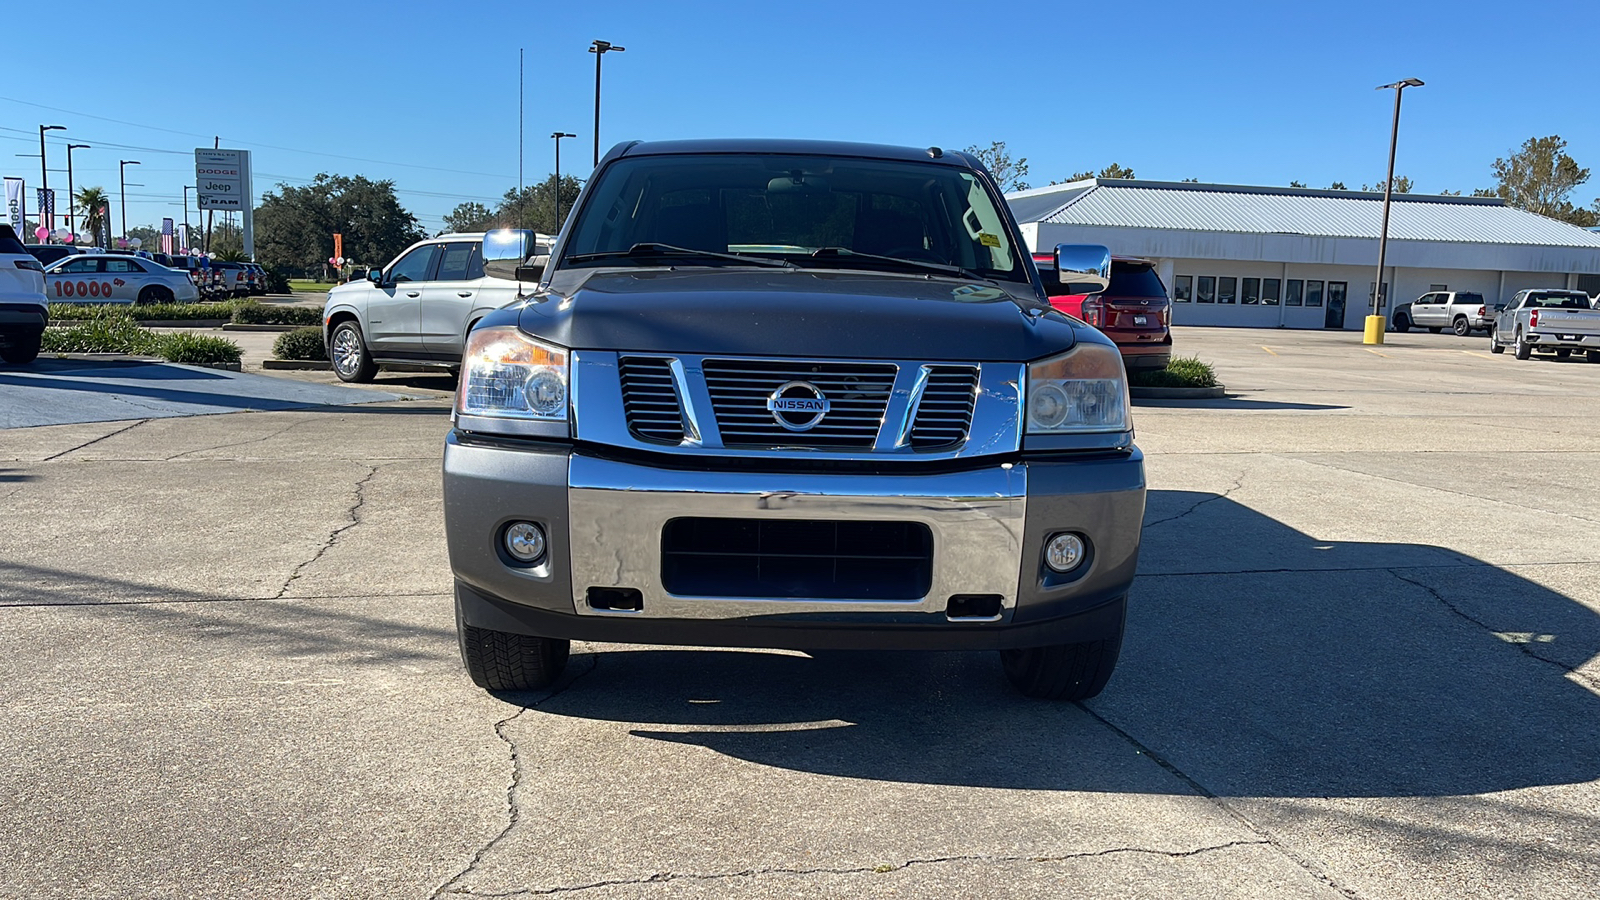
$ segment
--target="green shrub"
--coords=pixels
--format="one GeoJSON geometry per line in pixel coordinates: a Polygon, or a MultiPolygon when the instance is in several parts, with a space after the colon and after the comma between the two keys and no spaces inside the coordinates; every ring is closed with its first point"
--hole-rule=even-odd
{"type": "Polygon", "coordinates": [[[282,268],[267,268],[265,289],[268,293],[277,294],[287,293],[291,292],[289,276],[282,268]]]}
{"type": "Polygon", "coordinates": [[[233,314],[236,302],[226,301],[215,303],[185,303],[140,305],[108,304],[51,304],[49,310],[52,321],[84,321],[106,318],[131,318],[143,320],[162,321],[228,320],[233,314]]]}
{"type": "Polygon", "coordinates": [[[238,303],[233,309],[232,322],[239,324],[262,324],[307,326],[316,325],[320,326],[322,322],[322,310],[314,307],[302,307],[262,304],[252,299],[238,303]]]}
{"type": "Polygon", "coordinates": [[[1137,387],[1180,388],[1201,388],[1216,387],[1218,383],[1212,366],[1194,357],[1173,358],[1165,369],[1157,370],[1134,371],[1130,373],[1130,384],[1137,387]]]}
{"type": "Polygon", "coordinates": [[[157,341],[156,354],[171,362],[194,365],[207,365],[219,363],[240,363],[242,349],[233,341],[214,336],[188,333],[155,334],[157,341]]]}
{"type": "Polygon", "coordinates": [[[309,360],[326,361],[328,358],[320,327],[305,327],[281,334],[274,343],[273,352],[276,358],[288,360],[309,360]]]}
{"type": "Polygon", "coordinates": [[[122,353],[146,356],[157,356],[172,362],[199,365],[218,363],[239,363],[242,349],[234,342],[216,337],[183,333],[163,334],[138,326],[125,310],[120,315],[102,314],[72,326],[47,328],[43,336],[41,350],[53,353],[122,353]]]}

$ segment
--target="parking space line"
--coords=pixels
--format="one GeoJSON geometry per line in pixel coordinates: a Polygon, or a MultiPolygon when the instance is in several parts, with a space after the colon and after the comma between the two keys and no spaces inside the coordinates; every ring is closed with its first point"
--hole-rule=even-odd
{"type": "Polygon", "coordinates": [[[1270,354],[1274,356],[1278,356],[1278,354],[1269,347],[1261,344],[1261,349],[1270,354]]]}
{"type": "Polygon", "coordinates": [[[1385,354],[1371,348],[1362,348],[1369,352],[1384,358],[1391,358],[1385,354]]]}
{"type": "Polygon", "coordinates": [[[1480,357],[1487,359],[1494,359],[1492,355],[1478,351],[1465,351],[1464,349],[1463,353],[1469,355],[1480,357]]]}

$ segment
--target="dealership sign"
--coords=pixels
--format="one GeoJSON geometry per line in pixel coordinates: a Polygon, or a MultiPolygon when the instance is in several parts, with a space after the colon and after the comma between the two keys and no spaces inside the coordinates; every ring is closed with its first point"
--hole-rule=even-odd
{"type": "Polygon", "coordinates": [[[22,179],[16,178],[4,178],[5,216],[6,221],[19,236],[23,234],[24,228],[24,213],[23,209],[24,191],[24,183],[22,179]]]}
{"type": "Polygon", "coordinates": [[[200,148],[195,150],[196,166],[197,208],[204,210],[246,210],[251,204],[250,151],[200,148]]]}

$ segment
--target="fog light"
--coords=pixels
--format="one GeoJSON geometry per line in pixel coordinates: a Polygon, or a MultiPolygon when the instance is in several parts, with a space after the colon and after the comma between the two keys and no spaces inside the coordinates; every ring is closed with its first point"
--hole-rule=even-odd
{"type": "Polygon", "coordinates": [[[536,563],[544,557],[546,550],[546,537],[541,525],[529,522],[516,522],[505,530],[503,542],[507,553],[519,562],[536,563]]]}
{"type": "Polygon", "coordinates": [[[1046,547],[1046,563],[1053,570],[1059,573],[1066,573],[1076,568],[1082,561],[1085,555],[1085,543],[1077,534],[1062,533],[1049,538],[1046,547]]]}

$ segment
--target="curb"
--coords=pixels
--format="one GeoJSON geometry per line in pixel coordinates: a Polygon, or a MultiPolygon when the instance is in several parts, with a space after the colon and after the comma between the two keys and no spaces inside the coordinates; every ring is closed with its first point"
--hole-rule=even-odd
{"type": "Polygon", "coordinates": [[[1218,399],[1226,397],[1226,389],[1223,384],[1207,388],[1167,388],[1130,386],[1130,394],[1133,399],[1218,399]]]}
{"type": "MultiPolygon", "coordinates": [[[[214,328],[225,326],[230,320],[226,318],[216,319],[160,320],[134,319],[134,323],[140,327],[151,328],[214,328]]],[[[88,319],[66,319],[58,318],[51,321],[51,325],[67,326],[83,324],[94,320],[88,319]]]]}
{"type": "MultiPolygon", "coordinates": [[[[110,362],[165,365],[184,365],[199,368],[205,368],[236,372],[242,372],[242,364],[238,362],[224,362],[197,364],[193,363],[175,363],[160,357],[146,356],[118,353],[51,353],[50,358],[87,361],[92,362],[110,362]]],[[[44,358],[46,354],[42,353],[40,358],[44,358]]]]}
{"type": "Polygon", "coordinates": [[[309,360],[264,359],[261,368],[269,370],[298,370],[331,371],[331,363],[327,361],[309,360]]]}
{"type": "Polygon", "coordinates": [[[221,329],[225,331],[264,332],[284,332],[293,331],[303,327],[318,327],[316,326],[306,326],[271,324],[252,324],[227,322],[221,325],[221,329]]]}

